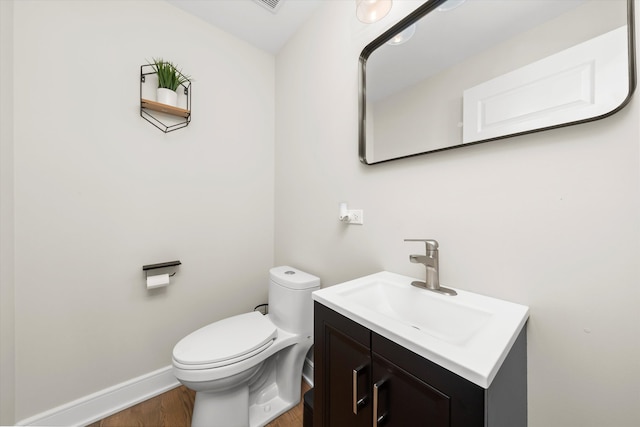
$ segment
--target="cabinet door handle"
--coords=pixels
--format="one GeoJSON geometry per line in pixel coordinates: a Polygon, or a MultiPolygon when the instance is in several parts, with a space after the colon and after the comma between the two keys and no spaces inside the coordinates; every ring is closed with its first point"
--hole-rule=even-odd
{"type": "Polygon", "coordinates": [[[359,398],[358,385],[358,378],[360,373],[365,370],[368,366],[364,364],[353,370],[352,375],[352,392],[353,408],[353,412],[356,416],[358,414],[358,410],[366,404],[366,398],[367,398],[366,394],[361,398],[359,398]]]}
{"type": "Polygon", "coordinates": [[[379,416],[378,414],[379,402],[379,391],[385,383],[387,381],[384,379],[377,382],[373,385],[373,427],[377,427],[384,422],[387,416],[386,412],[379,416]]]}

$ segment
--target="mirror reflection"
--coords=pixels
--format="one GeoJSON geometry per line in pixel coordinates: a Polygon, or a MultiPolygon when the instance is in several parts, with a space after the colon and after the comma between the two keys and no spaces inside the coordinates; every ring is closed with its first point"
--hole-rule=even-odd
{"type": "Polygon", "coordinates": [[[632,44],[632,0],[430,0],[366,47],[361,54],[360,133],[360,158],[363,163],[371,164],[603,118],[617,111],[626,104],[635,86],[635,73],[632,44]]]}

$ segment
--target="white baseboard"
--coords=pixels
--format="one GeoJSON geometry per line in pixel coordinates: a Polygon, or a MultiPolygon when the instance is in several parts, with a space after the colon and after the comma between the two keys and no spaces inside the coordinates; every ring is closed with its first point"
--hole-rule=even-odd
{"type": "Polygon", "coordinates": [[[304,362],[302,375],[304,380],[312,387],[313,387],[314,383],[313,381],[314,377],[314,362],[309,359],[310,358],[305,358],[305,362],[304,362]]]}
{"type": "Polygon", "coordinates": [[[179,386],[180,384],[172,373],[170,365],[160,369],[81,398],[74,401],[18,422],[17,426],[85,426],[179,386]]]}
{"type": "MultiPolygon", "coordinates": [[[[172,373],[170,365],[166,367],[116,385],[28,418],[18,422],[16,426],[86,426],[179,386],[180,384],[172,373]]],[[[313,387],[314,363],[306,357],[303,368],[303,379],[313,387]]]]}

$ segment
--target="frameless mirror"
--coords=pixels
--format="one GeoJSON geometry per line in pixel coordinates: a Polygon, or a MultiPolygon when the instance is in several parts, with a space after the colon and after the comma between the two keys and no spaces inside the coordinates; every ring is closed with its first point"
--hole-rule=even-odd
{"type": "Polygon", "coordinates": [[[633,0],[430,0],[365,47],[360,56],[360,95],[359,152],[362,163],[371,164],[600,119],[619,111],[628,101],[635,87],[633,0]]]}

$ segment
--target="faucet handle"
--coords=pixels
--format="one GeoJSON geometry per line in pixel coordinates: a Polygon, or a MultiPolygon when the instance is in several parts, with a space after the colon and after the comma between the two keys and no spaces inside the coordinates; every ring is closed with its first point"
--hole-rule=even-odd
{"type": "Polygon", "coordinates": [[[404,239],[405,242],[423,242],[425,243],[427,252],[433,251],[438,249],[439,246],[437,241],[432,239],[404,239]]]}

